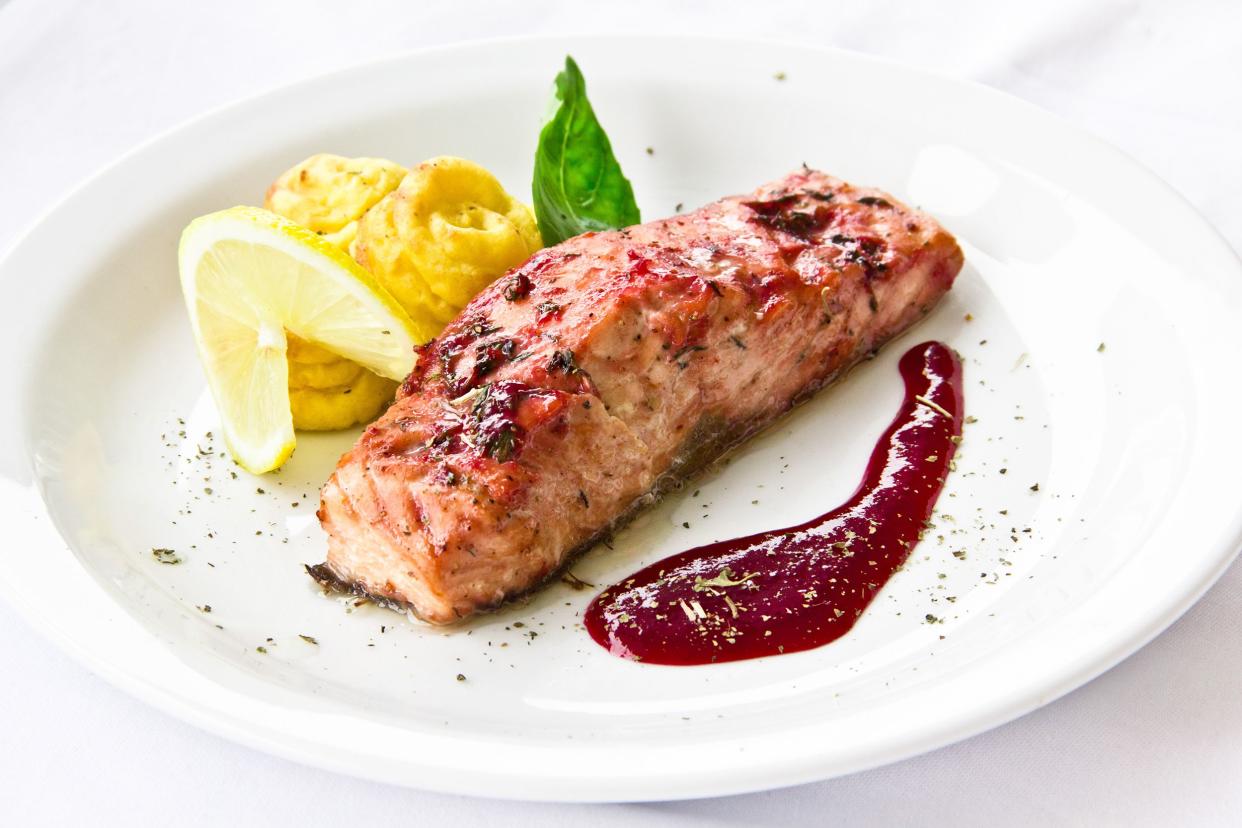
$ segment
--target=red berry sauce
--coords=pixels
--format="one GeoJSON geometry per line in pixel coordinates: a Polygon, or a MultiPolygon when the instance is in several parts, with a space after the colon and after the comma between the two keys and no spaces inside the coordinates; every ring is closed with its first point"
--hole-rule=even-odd
{"type": "Polygon", "coordinates": [[[747,659],[817,648],[844,635],[917,544],[942,489],[960,435],[963,418],[962,364],[945,343],[927,342],[910,349],[899,362],[906,395],[900,410],[873,450],[862,484],[846,503],[801,525],[703,546],[669,557],[604,590],[587,608],[585,622],[593,639],[616,656],[658,664],[691,665],[747,659]]]}

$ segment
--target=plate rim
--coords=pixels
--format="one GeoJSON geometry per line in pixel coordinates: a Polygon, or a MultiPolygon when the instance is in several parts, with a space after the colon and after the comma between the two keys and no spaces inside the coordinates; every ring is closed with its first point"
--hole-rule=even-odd
{"type": "MultiPolygon", "coordinates": [[[[914,738],[888,737],[863,755],[843,762],[804,752],[794,760],[767,762],[767,773],[746,782],[747,769],[735,767],[730,777],[691,782],[689,776],[663,786],[625,779],[623,790],[598,779],[577,779],[578,790],[555,790],[559,779],[530,770],[478,776],[464,782],[448,773],[412,779],[409,765],[374,756],[363,766],[355,762],[359,755],[352,753],[337,758],[297,745],[282,732],[255,727],[258,722],[235,721],[147,677],[119,667],[103,653],[88,651],[69,633],[49,621],[50,613],[36,602],[24,599],[5,569],[0,567],[0,594],[31,627],[106,681],[164,712],[233,741],[298,762],[361,778],[428,790],[492,798],[580,802],[694,798],[759,791],[822,780],[892,763],[961,741],[1032,712],[1098,677],[1149,643],[1192,607],[1233,563],[1242,548],[1242,508],[1233,517],[1230,545],[1212,558],[1214,566],[1201,568],[1193,586],[1157,612],[1134,617],[1078,664],[1068,663],[1060,670],[1045,670],[1040,681],[1029,681],[1005,693],[992,692],[989,705],[950,716],[922,729],[914,738]],[[504,781],[499,790],[480,788],[486,781],[504,781]]],[[[1242,275],[1242,257],[1202,213],[1172,186],[1126,152],[1067,119],[1016,96],[973,80],[958,78],[875,55],[781,39],[663,33],[651,35],[613,34],[510,36],[461,41],[401,51],[272,86],[217,105],[165,129],[138,143],[81,180],[19,232],[0,256],[0,277],[36,232],[109,174],[175,136],[268,98],[388,65],[398,65],[428,55],[511,46],[550,49],[589,42],[654,41],[688,41],[718,46],[780,48],[872,64],[917,76],[943,86],[960,88],[1039,118],[1076,143],[1086,142],[1162,192],[1170,209],[1179,208],[1216,246],[1236,277],[1242,275]]],[[[41,494],[33,493],[41,507],[41,494]]]]}

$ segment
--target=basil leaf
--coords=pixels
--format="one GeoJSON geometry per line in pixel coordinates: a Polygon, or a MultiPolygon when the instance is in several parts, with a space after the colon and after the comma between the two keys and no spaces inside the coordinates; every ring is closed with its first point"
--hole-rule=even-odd
{"type": "Polygon", "coordinates": [[[555,86],[558,108],[542,129],[536,153],[533,186],[534,209],[544,244],[550,246],[583,232],[615,229],[639,223],[641,219],[630,182],[626,179],[612,151],[608,137],[599,123],[587,98],[584,78],[573,58],[567,56],[564,70],[557,75],[555,86]]]}

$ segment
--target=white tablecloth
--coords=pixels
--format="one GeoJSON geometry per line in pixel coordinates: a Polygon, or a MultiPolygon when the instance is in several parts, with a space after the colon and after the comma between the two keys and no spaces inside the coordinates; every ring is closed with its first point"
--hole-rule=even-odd
{"type": "MultiPolygon", "coordinates": [[[[764,36],[870,52],[999,87],[1053,110],[1124,148],[1179,188],[1242,250],[1242,3],[1124,1],[849,3],[710,2],[598,4],[582,2],[297,2],[270,4],[232,0],[193,4],[0,0],[0,248],[80,179],[144,139],[210,107],[315,73],[425,45],[510,34],[673,31],[764,36]]],[[[1092,684],[1023,719],[950,748],[879,770],[788,790],[700,802],[615,806],[570,806],[492,802],[423,793],[336,776],[241,748],[148,708],[101,681],[63,655],[0,603],[0,825],[331,825],[359,823],[540,825],[861,824],[1242,824],[1242,566],[1235,566],[1200,603],[1154,643],[1092,684]]]]}

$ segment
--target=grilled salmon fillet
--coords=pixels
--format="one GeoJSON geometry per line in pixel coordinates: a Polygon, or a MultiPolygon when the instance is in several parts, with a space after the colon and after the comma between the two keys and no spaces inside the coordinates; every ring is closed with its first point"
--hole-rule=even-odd
{"type": "Polygon", "coordinates": [[[327,562],[307,569],[321,582],[357,592],[437,624],[448,624],[533,589],[664,492],[794,406],[929,312],[953,282],[964,261],[955,239],[930,217],[887,196],[805,168],[750,193],[724,199],[691,213],[611,232],[583,234],[540,252],[480,293],[438,337],[419,349],[417,364],[391,407],[344,456],[322,491],[319,517],[328,537],[327,562]]]}

